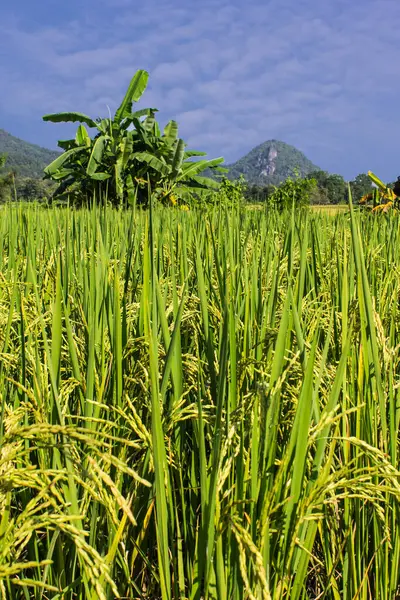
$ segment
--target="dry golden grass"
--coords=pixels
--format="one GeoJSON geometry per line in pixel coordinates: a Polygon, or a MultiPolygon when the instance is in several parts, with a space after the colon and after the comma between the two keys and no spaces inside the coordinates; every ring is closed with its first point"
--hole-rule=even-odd
{"type": "Polygon", "coordinates": [[[316,212],[320,212],[324,214],[331,215],[335,215],[342,212],[348,212],[349,208],[347,204],[342,204],[338,205],[311,205],[311,209],[316,212]]]}

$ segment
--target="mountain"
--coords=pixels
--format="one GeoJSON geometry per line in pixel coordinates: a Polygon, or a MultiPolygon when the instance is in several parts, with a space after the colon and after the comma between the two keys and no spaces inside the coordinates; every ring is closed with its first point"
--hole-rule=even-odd
{"type": "Polygon", "coordinates": [[[243,157],[233,164],[226,166],[228,173],[227,175],[229,179],[237,179],[242,174],[250,184],[262,185],[277,185],[283,181],[288,177],[294,175],[297,170],[300,176],[304,176],[320,168],[315,165],[300,151],[293,146],[277,140],[269,140],[256,147],[243,157]]]}
{"type": "Polygon", "coordinates": [[[0,128],[0,154],[7,153],[7,161],[5,170],[14,170],[18,175],[35,178],[41,178],[43,174],[43,169],[59,155],[59,152],[49,150],[22,140],[13,136],[0,128]]]}

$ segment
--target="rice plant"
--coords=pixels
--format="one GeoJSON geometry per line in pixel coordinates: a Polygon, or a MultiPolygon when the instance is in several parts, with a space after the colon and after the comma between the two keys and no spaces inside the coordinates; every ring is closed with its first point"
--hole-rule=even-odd
{"type": "Polygon", "coordinates": [[[354,213],[247,211],[236,206],[214,207],[208,213],[173,209],[119,211],[95,206],[89,210],[28,207],[4,206],[0,223],[0,597],[7,600],[144,599],[180,600],[393,599],[400,595],[399,476],[399,309],[400,219],[354,213]]]}

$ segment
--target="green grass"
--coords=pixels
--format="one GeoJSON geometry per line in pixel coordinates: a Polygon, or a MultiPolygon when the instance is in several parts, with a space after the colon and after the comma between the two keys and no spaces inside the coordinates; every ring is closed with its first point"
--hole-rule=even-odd
{"type": "Polygon", "coordinates": [[[346,211],[333,216],[317,212],[284,213],[216,208],[208,213],[168,210],[120,212],[101,208],[80,211],[4,206],[0,226],[0,597],[8,600],[145,598],[166,600],[261,599],[392,600],[400,594],[399,477],[399,308],[400,220],[397,216],[378,218],[346,211]]]}

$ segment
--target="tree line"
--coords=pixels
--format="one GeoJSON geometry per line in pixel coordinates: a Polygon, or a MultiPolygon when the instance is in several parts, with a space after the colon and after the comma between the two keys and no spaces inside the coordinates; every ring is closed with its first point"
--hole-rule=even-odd
{"type": "MultiPolygon", "coordinates": [[[[0,203],[16,199],[28,202],[35,201],[50,202],[57,187],[56,183],[50,180],[26,177],[22,177],[3,169],[4,173],[0,177],[0,203]]],[[[306,176],[305,180],[315,180],[316,185],[310,186],[309,197],[311,204],[339,204],[348,201],[348,184],[341,175],[331,174],[324,171],[315,171],[306,176]]],[[[262,186],[243,182],[241,187],[242,193],[248,202],[267,203],[276,196],[276,192],[284,185],[278,186],[270,185],[262,186]]],[[[366,173],[362,173],[349,182],[353,201],[357,203],[366,195],[374,191],[371,180],[366,173]]],[[[0,155],[0,165],[6,165],[6,155],[0,155]]],[[[388,187],[393,188],[394,183],[389,183],[388,187]]]]}
{"type": "MultiPolygon", "coordinates": [[[[329,204],[333,205],[348,202],[348,190],[350,186],[352,200],[357,203],[366,195],[372,192],[374,188],[371,179],[365,172],[358,175],[348,183],[340,174],[330,174],[326,171],[318,170],[310,173],[304,178],[307,180],[315,180],[315,185],[310,189],[309,196],[309,200],[311,204],[318,204],[322,205],[329,204]]],[[[250,184],[244,185],[244,194],[246,199],[250,202],[267,202],[276,195],[277,187],[269,184],[265,186],[250,184]]],[[[390,183],[388,187],[393,187],[395,183],[390,183]]]]}

